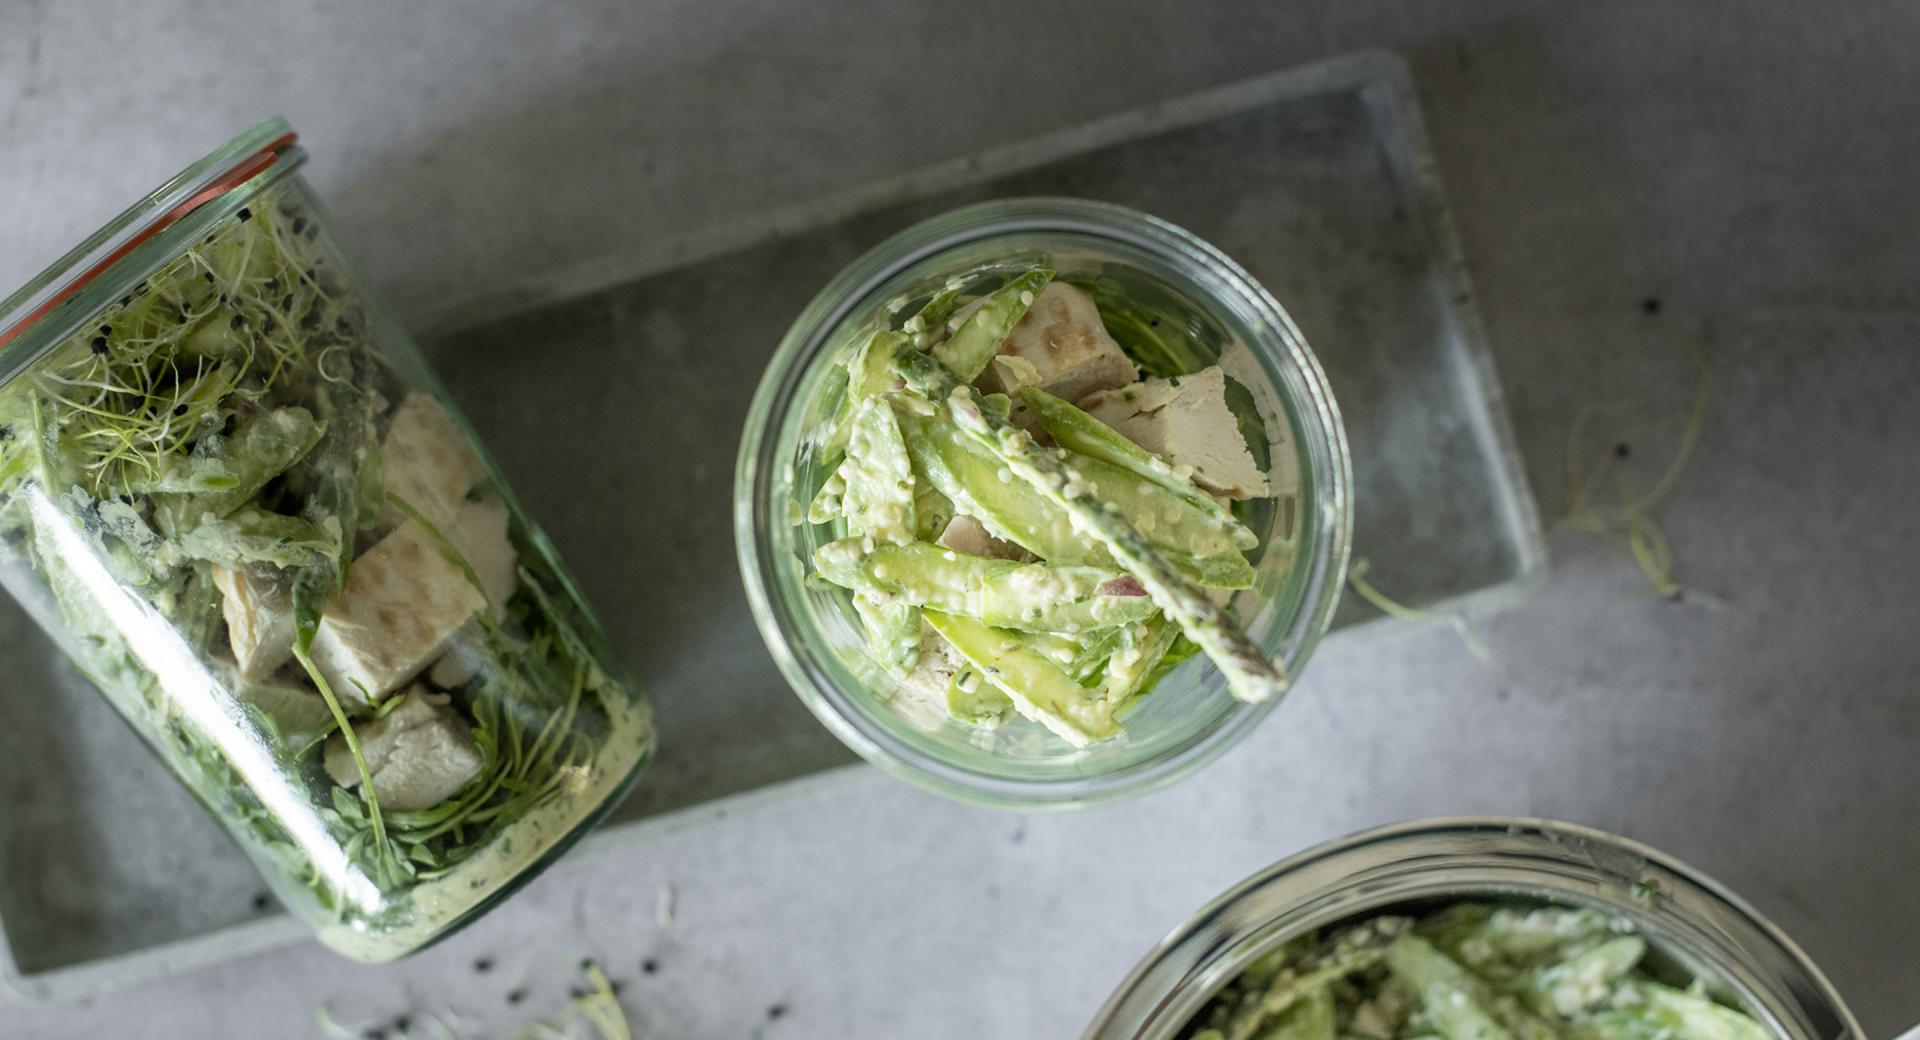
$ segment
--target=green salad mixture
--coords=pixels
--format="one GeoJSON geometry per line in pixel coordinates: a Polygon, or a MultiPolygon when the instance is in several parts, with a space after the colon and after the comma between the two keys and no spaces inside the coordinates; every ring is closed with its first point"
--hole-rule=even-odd
{"type": "Polygon", "coordinates": [[[1260,958],[1208,1003],[1181,1034],[1183,1040],[1774,1040],[1771,1032],[1755,1019],[1709,995],[1704,979],[1674,986],[1674,972],[1650,961],[1648,944],[1628,920],[1589,908],[1460,903],[1421,917],[1384,916],[1299,937],[1260,958]]]}
{"type": "MultiPolygon", "coordinates": [[[[118,708],[283,884],[281,895],[373,935],[435,915],[411,896],[455,873],[538,809],[625,779],[649,742],[644,707],[603,671],[594,632],[547,552],[532,543],[466,435],[413,369],[379,351],[382,330],[300,192],[276,187],[258,196],[0,389],[0,576],[118,708]]],[[[460,877],[476,892],[505,877],[460,877]]]]}
{"type": "Polygon", "coordinates": [[[1234,695],[1253,702],[1272,698],[1286,686],[1281,670],[1252,643],[1225,608],[1234,591],[1252,587],[1256,571],[1247,554],[1262,544],[1242,515],[1280,493],[1267,478],[1267,436],[1250,394],[1218,366],[1220,339],[1188,314],[1107,277],[1069,282],[1044,265],[958,280],[900,306],[847,357],[832,416],[812,436],[831,473],[805,510],[805,523],[828,526],[831,539],[812,553],[815,575],[850,595],[872,657],[887,669],[895,690],[882,692],[908,716],[991,728],[1016,716],[1035,721],[1077,747],[1119,735],[1122,713],[1181,661],[1203,652],[1221,668],[1234,695]]]}

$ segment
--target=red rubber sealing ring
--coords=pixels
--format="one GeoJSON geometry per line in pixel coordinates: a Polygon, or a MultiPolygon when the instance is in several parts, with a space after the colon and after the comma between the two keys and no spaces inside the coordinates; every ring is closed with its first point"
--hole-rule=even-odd
{"type": "Polygon", "coordinates": [[[4,346],[48,313],[68,300],[103,272],[147,240],[184,218],[198,208],[236,188],[273,165],[277,161],[279,150],[297,141],[297,133],[288,132],[265,146],[258,152],[237,164],[137,232],[113,251],[71,281],[24,318],[0,333],[0,348],[4,346]]]}

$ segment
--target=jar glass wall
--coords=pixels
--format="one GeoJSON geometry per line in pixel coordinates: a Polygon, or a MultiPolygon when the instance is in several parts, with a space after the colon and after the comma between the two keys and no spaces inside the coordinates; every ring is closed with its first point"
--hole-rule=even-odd
{"type": "Polygon", "coordinates": [[[1680,862],[1628,839],[1569,824],[1529,819],[1467,818],[1419,821],[1372,830],[1323,845],[1273,865],[1219,897],[1164,939],[1120,985],[1084,1035],[1089,1040],[1166,1040],[1176,1037],[1210,998],[1263,954],[1304,933],[1385,913],[1427,910],[1469,900],[1592,907],[1627,920],[1647,941],[1655,956],[1712,985],[1715,997],[1740,1007],[1785,1040],[1861,1040],[1860,1028],[1831,985],[1795,944],[1744,901],[1680,862]]]}
{"type": "Polygon", "coordinates": [[[247,851],[282,902],[342,953],[377,962],[412,952],[483,912],[582,835],[632,783],[654,744],[648,705],[606,651],[596,619],[404,332],[380,306],[338,245],[312,192],[296,172],[305,156],[277,120],[244,134],[127,212],[0,308],[0,580],[247,851]]]}
{"type": "Polygon", "coordinates": [[[890,771],[951,797],[1019,808],[1070,807],[1134,794],[1184,775],[1224,751],[1275,706],[1236,701],[1204,657],[1184,662],[1134,705],[1122,736],[1079,749],[1025,719],[986,732],[901,702],[894,679],[872,658],[847,595],[807,579],[813,551],[836,535],[828,527],[799,522],[809,502],[831,475],[832,456],[817,439],[841,403],[840,373],[847,358],[873,331],[912,312],[909,304],[950,285],[994,285],[1041,263],[1098,299],[1110,294],[1178,323],[1249,396],[1261,428],[1256,449],[1275,494],[1241,516],[1259,537],[1253,587],[1235,595],[1230,608],[1262,652],[1296,675],[1325,630],[1343,582],[1351,526],[1349,465],[1344,433],[1323,373],[1281,306],[1230,259],[1185,231],[1130,209],[1079,200],[1026,198],[964,208],[913,227],[879,246],[837,276],[801,315],[774,357],[749,413],[737,475],[734,517],[740,562],[757,622],[785,676],[818,717],[855,750],[890,771]]]}

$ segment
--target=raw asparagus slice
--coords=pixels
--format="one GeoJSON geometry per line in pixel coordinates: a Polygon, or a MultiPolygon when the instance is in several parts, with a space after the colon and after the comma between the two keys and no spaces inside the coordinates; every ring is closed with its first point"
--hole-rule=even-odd
{"type": "Polygon", "coordinates": [[[1526,981],[1521,997],[1538,1014],[1571,1017],[1596,1008],[1611,995],[1615,985],[1636,967],[1646,952],[1646,942],[1638,936],[1621,936],[1594,945],[1561,962],[1541,968],[1526,981]]]}
{"type": "Polygon", "coordinates": [[[1112,560],[1100,545],[1078,535],[1068,515],[1022,483],[1013,482],[1011,474],[987,448],[950,425],[916,413],[915,404],[931,412],[935,406],[919,399],[903,400],[897,414],[916,473],[950,499],[956,509],[979,520],[995,537],[1014,543],[1056,564],[1106,565],[1112,560]],[[1005,470],[1008,480],[999,478],[1005,470]]]}
{"type": "Polygon", "coordinates": [[[1234,696],[1256,704],[1281,696],[1289,686],[1286,676],[1207,595],[1184,575],[1113,507],[1094,494],[1091,487],[1025,432],[989,415],[970,386],[952,387],[950,378],[917,362],[917,354],[901,353],[902,376],[914,387],[941,393],[956,424],[987,446],[1015,476],[1029,484],[1071,517],[1075,527],[1104,546],[1115,560],[1138,578],[1155,601],[1220,668],[1234,696]]]}
{"type": "Polygon", "coordinates": [[[901,330],[912,338],[914,346],[921,349],[929,347],[947,331],[945,327],[958,305],[959,298],[965,287],[965,282],[957,277],[950,280],[937,292],[933,294],[922,308],[904,322],[901,330]]]}
{"type": "Polygon", "coordinates": [[[1051,270],[1041,269],[1027,272],[1015,277],[983,300],[977,309],[964,320],[949,339],[932,347],[933,356],[961,382],[970,382],[979,376],[998,351],[1000,344],[1026,314],[1035,297],[1054,276],[1051,270]]]}
{"type": "MultiPolygon", "coordinates": [[[[871,396],[861,404],[853,422],[849,453],[840,470],[845,487],[842,503],[850,534],[858,538],[863,546],[903,544],[912,541],[915,522],[915,484],[906,450],[891,407],[881,396],[871,396]]],[[[901,669],[910,669],[917,660],[922,618],[914,604],[889,595],[873,595],[870,590],[855,590],[854,605],[882,662],[901,669]]]]}
{"type": "Polygon", "coordinates": [[[1266,990],[1256,998],[1245,1001],[1229,1019],[1224,1030],[1227,1040],[1254,1040],[1265,1023],[1294,1006],[1299,1001],[1325,989],[1340,980],[1379,964],[1399,938],[1405,935],[1412,925],[1411,919],[1384,915],[1335,932],[1294,961],[1277,966],[1266,990]]]}
{"type": "Polygon", "coordinates": [[[1117,711],[1133,697],[1145,679],[1164,657],[1179,634],[1179,629],[1161,617],[1154,617],[1127,631],[1125,644],[1113,650],[1106,660],[1100,685],[1102,693],[1117,711]]]}
{"type": "Polygon", "coordinates": [[[925,610],[924,619],[964,657],[982,676],[1011,700],[1021,715],[1040,723],[1075,747],[1086,747],[1117,732],[1109,705],[1073,680],[1065,671],[1025,641],[1019,633],[993,629],[968,618],[925,610]]]}
{"type": "Polygon", "coordinates": [[[973,556],[923,542],[876,546],[869,552],[855,539],[823,545],[815,554],[816,570],[829,581],[880,598],[974,618],[991,627],[1026,631],[1070,633],[1135,624],[1153,615],[1157,609],[1134,579],[1122,572],[1101,568],[1028,563],[973,556]]]}
{"type": "Polygon", "coordinates": [[[1514,997],[1501,993],[1422,938],[1409,934],[1397,940],[1385,955],[1388,968],[1421,996],[1428,1015],[1447,1040],[1559,1040],[1554,1026],[1523,1008],[1514,997]]]}
{"type": "Polygon", "coordinates": [[[1081,454],[1124,469],[1173,494],[1203,514],[1230,537],[1236,549],[1247,550],[1259,546],[1258,537],[1212,497],[1197,487],[1189,478],[1179,475],[1166,461],[1133,443],[1114,429],[1079,408],[1034,386],[1019,389],[1022,399],[1056,443],[1081,454]]]}
{"type": "Polygon", "coordinates": [[[1701,996],[1646,981],[1629,981],[1619,986],[1613,997],[1613,1009],[1590,1016],[1576,1024],[1576,1034],[1583,1040],[1773,1040],[1773,1036],[1755,1019],[1701,996]]]}

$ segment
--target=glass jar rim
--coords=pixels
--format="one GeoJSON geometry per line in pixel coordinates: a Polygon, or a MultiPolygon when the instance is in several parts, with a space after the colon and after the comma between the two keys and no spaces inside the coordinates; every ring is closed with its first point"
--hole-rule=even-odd
{"type": "Polygon", "coordinates": [[[1343,427],[1324,372],[1283,306],[1249,273],[1205,240],[1171,223],[1127,207],[1077,198],[1027,197],[991,200],[953,209],[896,233],[841,270],[803,310],[777,348],[750,406],[736,471],[734,516],[737,554],[750,606],[763,639],[788,683],[828,729],[862,757],[893,775],[944,796],[983,805],[1030,810],[1072,809],[1138,795],[1181,779],[1223,754],[1277,706],[1279,698],[1260,704],[1235,703],[1211,726],[1171,752],[1121,770],[1044,781],[1005,776],[935,759],[893,735],[815,662],[789,645],[790,620],[767,536],[770,525],[788,522],[782,503],[772,499],[774,477],[788,461],[779,457],[781,428],[790,411],[806,406],[798,391],[810,369],[828,361],[833,334],[843,323],[870,308],[891,280],[934,258],[982,241],[1022,234],[1060,234],[1107,240],[1191,266],[1260,314],[1257,346],[1295,370],[1310,392],[1292,401],[1329,456],[1326,472],[1317,474],[1321,499],[1337,518],[1305,555],[1308,593],[1286,630],[1288,664],[1304,662],[1324,635],[1339,597],[1351,539],[1351,466],[1343,427]]]}
{"type": "Polygon", "coordinates": [[[1386,825],[1331,840],[1281,860],[1229,888],[1168,934],[1126,975],[1083,1034],[1084,1040],[1166,1040],[1177,1035],[1211,996],[1263,954],[1302,932],[1401,906],[1440,899],[1517,898],[1589,906],[1629,918],[1658,944],[1700,961],[1765,1015],[1774,1034],[1794,1040],[1859,1040],[1865,1035],[1833,986],[1799,946],[1744,899],[1700,871],[1665,853],[1625,837],[1572,823],[1524,817],[1442,817],[1386,825]],[[1812,1017],[1814,1029],[1799,1028],[1812,1017]]]}
{"type": "Polygon", "coordinates": [[[242,208],[262,191],[299,169],[306,156],[289,124],[278,116],[259,122],[180,171],[98,229],[0,303],[0,386],[10,381],[106,306],[163,266],[187,244],[242,208]]]}

